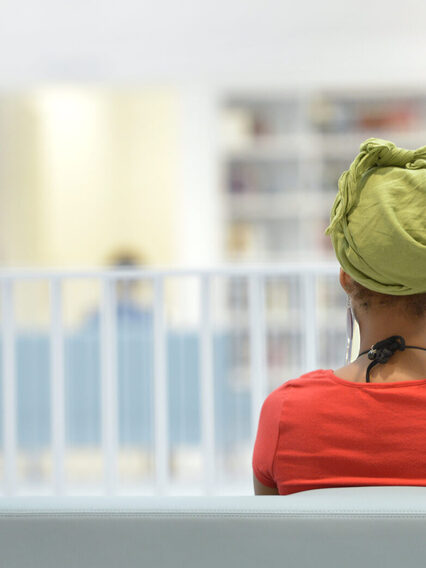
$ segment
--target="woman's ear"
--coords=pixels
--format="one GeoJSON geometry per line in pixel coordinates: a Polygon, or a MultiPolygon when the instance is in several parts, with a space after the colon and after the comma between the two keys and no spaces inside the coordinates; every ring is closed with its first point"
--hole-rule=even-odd
{"type": "Polygon", "coordinates": [[[346,293],[349,293],[351,277],[345,272],[344,272],[342,268],[340,268],[339,281],[343,289],[346,293]]]}

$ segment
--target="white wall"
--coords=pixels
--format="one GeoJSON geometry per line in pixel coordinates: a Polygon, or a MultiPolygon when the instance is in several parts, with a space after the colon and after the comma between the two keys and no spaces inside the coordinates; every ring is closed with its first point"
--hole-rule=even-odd
{"type": "Polygon", "coordinates": [[[24,85],[45,81],[68,80],[74,81],[175,82],[195,81],[233,84],[253,80],[281,84],[347,84],[378,83],[391,86],[397,83],[424,84],[426,47],[424,24],[426,17],[426,3],[418,0],[406,0],[402,3],[392,0],[330,0],[302,2],[283,0],[175,0],[100,2],[92,0],[75,0],[68,2],[53,0],[2,0],[0,24],[0,87],[24,85]]]}

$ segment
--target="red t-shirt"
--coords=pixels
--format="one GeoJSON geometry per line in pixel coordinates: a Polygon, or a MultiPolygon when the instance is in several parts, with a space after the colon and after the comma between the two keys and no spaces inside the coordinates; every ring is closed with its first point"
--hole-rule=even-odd
{"type": "Polygon", "coordinates": [[[254,474],[261,483],[270,487],[277,487],[281,496],[301,491],[329,487],[387,485],[403,485],[426,486],[426,379],[385,383],[357,383],[339,378],[330,370],[321,369],[303,375],[296,379],[288,380],[268,395],[262,406],[252,461],[254,474]]]}

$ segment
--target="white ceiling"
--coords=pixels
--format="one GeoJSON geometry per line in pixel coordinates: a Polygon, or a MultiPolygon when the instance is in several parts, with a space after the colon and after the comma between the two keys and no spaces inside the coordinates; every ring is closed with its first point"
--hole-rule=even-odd
{"type": "Polygon", "coordinates": [[[50,81],[66,81],[130,83],[174,82],[229,83],[266,81],[279,84],[333,84],[366,82],[392,85],[396,83],[426,84],[426,2],[415,0],[396,1],[332,0],[301,2],[282,0],[126,0],[117,1],[107,0],[0,0],[0,85],[4,88],[50,81]]]}

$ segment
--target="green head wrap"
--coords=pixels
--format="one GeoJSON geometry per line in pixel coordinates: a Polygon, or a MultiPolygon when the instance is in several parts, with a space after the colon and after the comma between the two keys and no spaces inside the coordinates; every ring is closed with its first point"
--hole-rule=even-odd
{"type": "Polygon", "coordinates": [[[413,150],[398,148],[391,142],[371,137],[360,146],[360,152],[347,171],[342,174],[338,182],[339,190],[331,211],[330,224],[325,233],[330,235],[337,258],[342,268],[356,281],[370,290],[391,295],[408,295],[426,292],[426,146],[413,150]]]}

